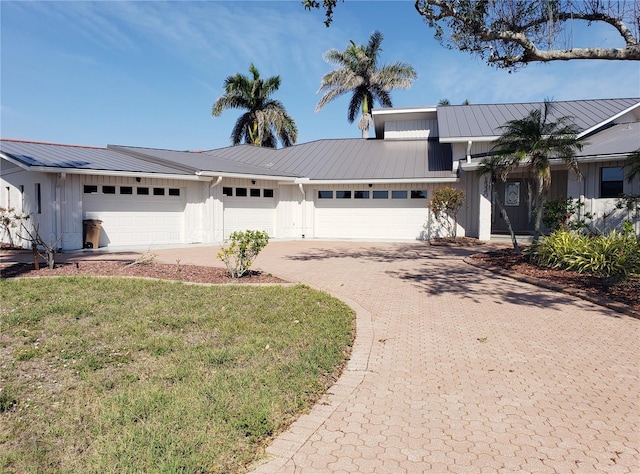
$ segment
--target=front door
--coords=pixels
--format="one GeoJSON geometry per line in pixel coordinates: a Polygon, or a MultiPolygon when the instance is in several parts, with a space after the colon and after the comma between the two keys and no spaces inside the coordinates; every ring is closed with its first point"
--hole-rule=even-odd
{"type": "MultiPolygon", "coordinates": [[[[504,183],[496,183],[498,198],[503,201],[504,206],[512,225],[514,232],[519,233],[528,233],[534,230],[534,223],[532,199],[533,185],[532,181],[528,179],[515,178],[509,179],[504,183]]],[[[505,233],[509,230],[505,220],[497,204],[494,201],[492,216],[492,232],[499,233],[505,233]]]]}

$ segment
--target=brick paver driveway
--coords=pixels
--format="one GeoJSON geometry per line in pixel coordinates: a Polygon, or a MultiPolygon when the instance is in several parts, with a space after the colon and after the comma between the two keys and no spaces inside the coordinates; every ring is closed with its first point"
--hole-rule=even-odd
{"type": "MultiPolygon", "coordinates": [[[[358,311],[358,332],[352,360],[343,376],[311,413],[304,415],[268,448],[269,460],[255,469],[259,473],[316,472],[410,473],[423,472],[640,472],[640,363],[639,359],[640,321],[573,297],[548,291],[469,266],[461,260],[470,250],[429,246],[421,243],[396,244],[304,241],[300,242],[272,242],[256,261],[257,267],[293,282],[302,282],[327,291],[350,304],[358,311]]],[[[181,263],[202,263],[202,249],[182,249],[181,263]]],[[[174,254],[160,252],[161,257],[175,263],[174,254]]]]}

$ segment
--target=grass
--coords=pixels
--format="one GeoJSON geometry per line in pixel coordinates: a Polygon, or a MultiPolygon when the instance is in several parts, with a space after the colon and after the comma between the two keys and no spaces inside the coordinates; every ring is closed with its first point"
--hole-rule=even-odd
{"type": "Polygon", "coordinates": [[[116,278],[75,278],[0,280],[0,437],[0,472],[118,472],[156,472],[177,473],[242,472],[248,464],[259,458],[267,442],[313,404],[341,370],[350,350],[354,332],[353,311],[328,295],[300,285],[291,287],[200,286],[169,282],[116,278]]]}

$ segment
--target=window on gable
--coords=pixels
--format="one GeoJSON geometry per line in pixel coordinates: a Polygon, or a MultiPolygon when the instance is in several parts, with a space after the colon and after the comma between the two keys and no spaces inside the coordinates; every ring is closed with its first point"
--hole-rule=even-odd
{"type": "Polygon", "coordinates": [[[624,171],[622,167],[602,167],[600,175],[600,198],[615,198],[623,194],[624,175],[624,171]]]}

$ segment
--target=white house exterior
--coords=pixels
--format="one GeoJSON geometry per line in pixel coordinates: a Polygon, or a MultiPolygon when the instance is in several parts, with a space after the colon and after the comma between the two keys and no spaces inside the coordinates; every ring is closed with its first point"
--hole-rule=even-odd
{"type": "MultiPolygon", "coordinates": [[[[491,202],[488,179],[478,177],[474,169],[499,135],[499,127],[509,120],[520,118],[542,104],[530,103],[373,110],[375,139],[320,140],[277,150],[244,145],[202,152],[188,152],[117,146],[102,148],[52,144],[4,139],[0,141],[0,206],[28,215],[46,240],[54,241],[62,234],[61,246],[65,251],[84,248],[83,222],[88,219],[102,220],[101,246],[146,246],[197,243],[220,243],[236,230],[254,229],[267,231],[274,239],[368,239],[403,240],[428,239],[443,233],[426,206],[436,187],[451,186],[467,191],[467,203],[459,215],[458,234],[489,240],[492,233],[504,230],[491,202]]],[[[572,197],[584,200],[586,210],[601,215],[612,211],[615,199],[606,197],[618,189],[627,194],[640,194],[640,179],[618,181],[627,153],[640,148],[640,99],[611,99],[607,100],[556,102],[557,115],[573,115],[586,144],[580,155],[581,181],[559,163],[554,165],[552,194],[557,197],[572,197]]],[[[509,191],[520,193],[512,202],[520,232],[529,230],[530,206],[526,191],[527,177],[522,170],[511,177],[509,191]]],[[[609,226],[625,216],[607,215],[609,226]]]]}

